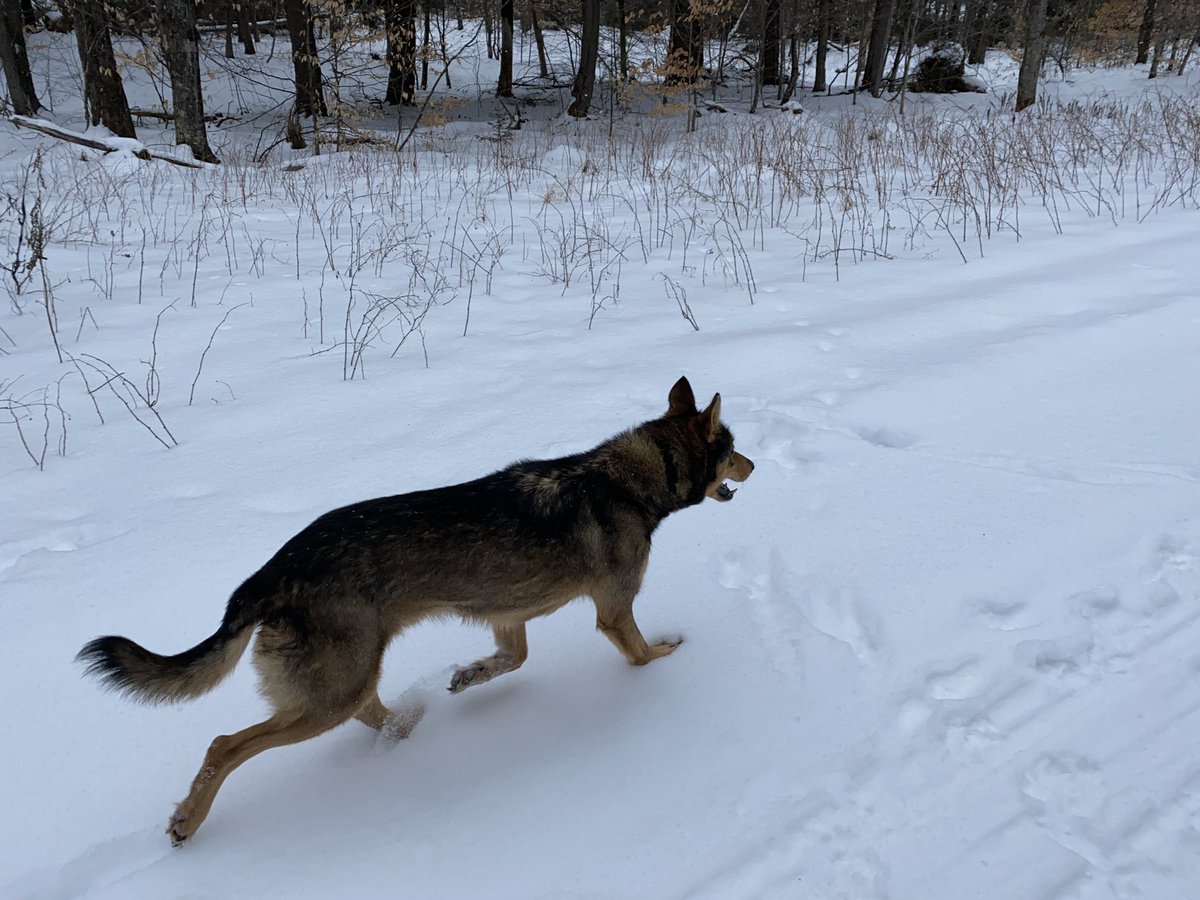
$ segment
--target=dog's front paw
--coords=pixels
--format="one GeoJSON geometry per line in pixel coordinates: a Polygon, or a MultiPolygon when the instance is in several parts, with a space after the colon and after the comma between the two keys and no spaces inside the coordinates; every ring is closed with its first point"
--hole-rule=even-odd
{"type": "Polygon", "coordinates": [[[649,654],[646,660],[634,664],[643,664],[669,655],[675,651],[684,641],[683,636],[674,636],[669,638],[664,638],[649,645],[649,654]]]}
{"type": "Polygon", "coordinates": [[[177,807],[170,819],[166,829],[166,833],[173,847],[180,847],[190,838],[194,830],[189,824],[187,816],[181,807],[177,807]]]}

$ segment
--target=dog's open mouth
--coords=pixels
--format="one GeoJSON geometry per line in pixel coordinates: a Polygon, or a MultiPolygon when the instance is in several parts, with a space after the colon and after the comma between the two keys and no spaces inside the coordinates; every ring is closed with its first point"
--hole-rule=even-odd
{"type": "Polygon", "coordinates": [[[714,498],[722,502],[726,502],[732,499],[737,490],[736,488],[731,489],[726,482],[721,482],[715,489],[714,498]]]}

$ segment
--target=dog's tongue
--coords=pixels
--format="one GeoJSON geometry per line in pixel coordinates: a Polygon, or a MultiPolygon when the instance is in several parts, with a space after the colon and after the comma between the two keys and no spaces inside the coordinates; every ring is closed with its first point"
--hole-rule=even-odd
{"type": "Polygon", "coordinates": [[[717,499],[723,502],[726,502],[732,499],[737,489],[730,489],[726,483],[722,482],[717,489],[717,499]]]}

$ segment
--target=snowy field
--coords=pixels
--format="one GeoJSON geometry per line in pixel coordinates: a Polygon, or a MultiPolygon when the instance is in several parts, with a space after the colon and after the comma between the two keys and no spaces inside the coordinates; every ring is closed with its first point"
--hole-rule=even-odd
{"type": "MultiPolygon", "coordinates": [[[[1015,66],[998,55],[982,74],[990,94],[908,98],[904,120],[888,102],[804,97],[805,113],[747,113],[735,97],[683,134],[684,113],[571,122],[550,102],[519,132],[475,99],[494,71],[467,59],[439,104],[460,120],[417,130],[403,150],[255,155],[278,138],[278,114],[210,72],[211,107],[244,117],[210,135],[224,166],[199,173],[118,153],[104,157],[0,124],[0,183],[40,205],[50,242],[0,320],[0,581],[3,705],[0,896],[18,898],[412,897],[937,900],[1183,900],[1200,896],[1200,167],[1196,76],[1147,81],[1142,70],[1075,72],[1044,85],[1045,102],[1016,124],[999,106],[1015,85],[1015,66]],[[586,601],[530,624],[530,659],[521,670],[456,697],[444,692],[454,666],[491,652],[491,634],[452,622],[420,625],[392,645],[380,690],[385,703],[427,702],[428,714],[409,740],[390,746],[358,723],[252,760],[230,778],[194,841],[173,851],[162,831],[212,738],[265,718],[247,659],[215,693],[185,706],[144,709],[98,689],[71,659],[86,639],[113,632],[173,653],[213,632],[230,591],[314,516],[350,501],[467,480],[519,458],[573,453],[666,409],[667,389],[685,373],[703,401],[720,390],[724,417],[757,469],[732,503],[686,509],[662,525],[636,612],[648,636],[682,633],[687,641],[671,658],[634,670],[597,633],[586,601]]],[[[36,46],[35,71],[55,74],[50,119],[81,127],[66,42],[36,46]]],[[[0,224],[5,264],[20,257],[16,208],[0,224]]],[[[153,105],[154,84],[128,71],[133,105],[153,105]]],[[[360,127],[396,137],[386,109],[360,127]]],[[[161,150],[170,142],[152,123],[138,137],[161,150]]]]}

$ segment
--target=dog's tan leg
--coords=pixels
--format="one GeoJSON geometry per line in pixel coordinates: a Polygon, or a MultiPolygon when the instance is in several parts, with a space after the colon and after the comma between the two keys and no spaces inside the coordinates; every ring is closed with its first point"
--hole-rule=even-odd
{"type": "Polygon", "coordinates": [[[503,674],[519,668],[527,658],[528,653],[525,624],[521,623],[516,625],[497,625],[493,628],[498,650],[494,655],[478,660],[470,665],[457,670],[452,678],[449,690],[453,693],[458,693],[471,686],[481,684],[503,674]]]}
{"type": "Polygon", "coordinates": [[[598,603],[597,614],[597,627],[622,653],[631,664],[641,666],[651,661],[671,654],[682,642],[682,637],[649,645],[644,638],[634,618],[631,608],[612,611],[602,610],[598,603]],[[606,612],[614,613],[610,619],[606,612]]]}
{"type": "Polygon", "coordinates": [[[178,846],[191,837],[207,817],[216,794],[229,774],[252,757],[269,749],[306,740],[327,731],[350,717],[352,710],[345,710],[343,715],[316,715],[292,712],[280,712],[265,721],[231,735],[223,735],[214,739],[192,784],[189,794],[177,807],[168,825],[167,832],[173,845],[178,846]]]}
{"type": "Polygon", "coordinates": [[[418,705],[393,713],[382,702],[376,692],[361,706],[355,716],[357,720],[381,733],[385,738],[395,741],[406,739],[421,719],[425,711],[424,706],[418,705]]]}

